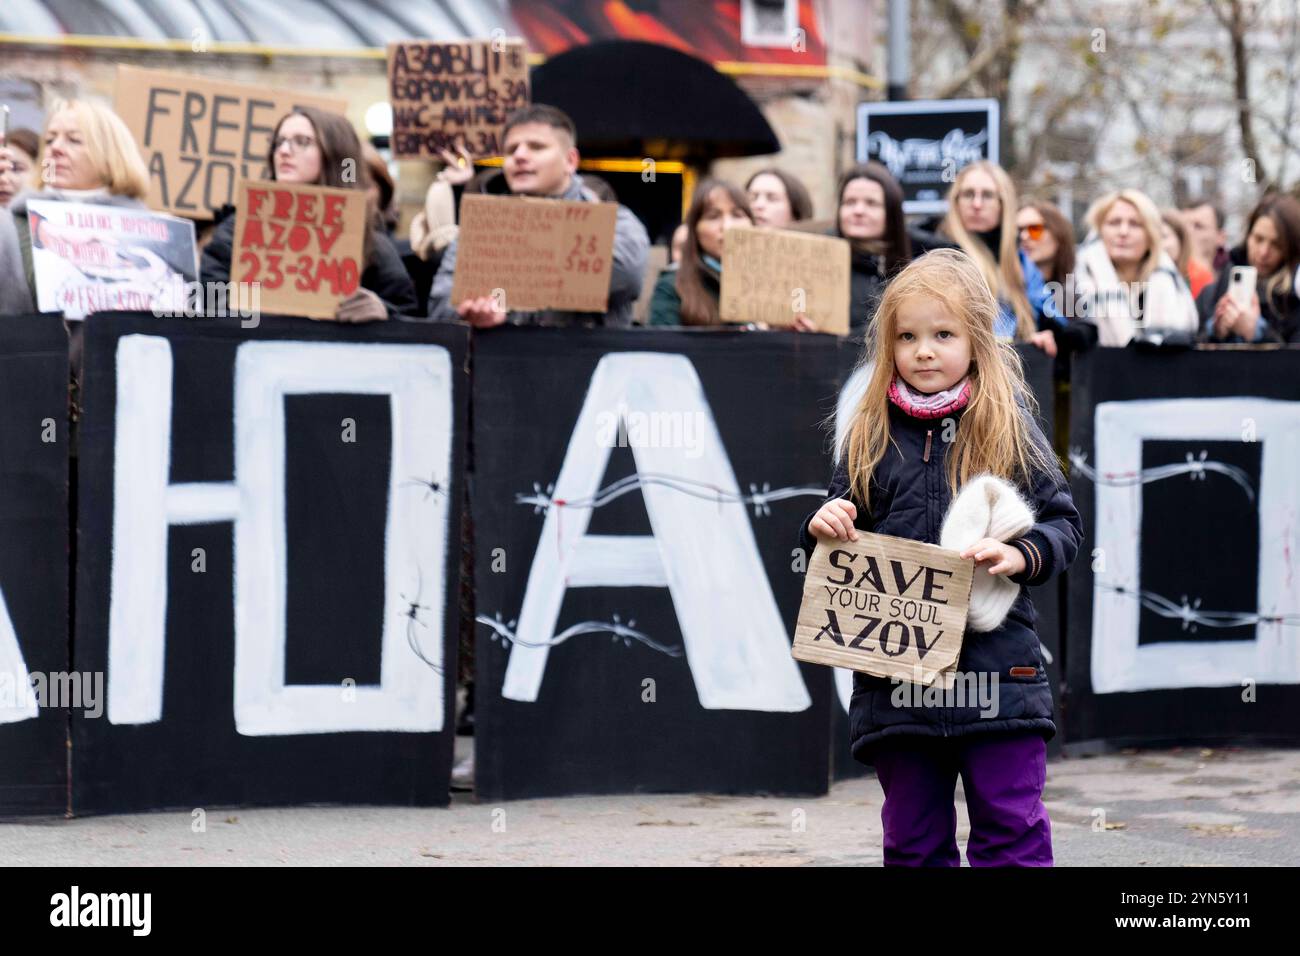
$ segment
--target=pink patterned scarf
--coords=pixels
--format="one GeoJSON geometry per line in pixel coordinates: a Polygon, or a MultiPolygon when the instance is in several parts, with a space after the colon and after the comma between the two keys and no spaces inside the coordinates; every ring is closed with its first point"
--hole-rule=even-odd
{"type": "Polygon", "coordinates": [[[971,390],[969,376],[965,376],[957,383],[945,390],[934,393],[924,393],[913,390],[896,372],[888,388],[888,399],[905,412],[913,417],[921,419],[937,419],[964,408],[970,400],[971,390]]]}

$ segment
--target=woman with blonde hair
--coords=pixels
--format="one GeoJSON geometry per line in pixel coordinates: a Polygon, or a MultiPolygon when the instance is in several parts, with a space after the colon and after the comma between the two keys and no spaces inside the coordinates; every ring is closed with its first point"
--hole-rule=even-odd
{"type": "Polygon", "coordinates": [[[961,168],[948,194],[948,211],[940,230],[975,261],[1000,305],[993,332],[1000,338],[1031,342],[1054,356],[1056,350],[1052,330],[1061,325],[1039,269],[1018,246],[1016,223],[1018,204],[1015,188],[1005,171],[990,161],[979,161],[961,168]]]}
{"type": "Polygon", "coordinates": [[[1137,335],[1152,332],[1194,335],[1197,329],[1196,309],[1187,283],[1162,245],[1161,215],[1153,201],[1139,190],[1127,189],[1108,193],[1094,202],[1085,217],[1091,236],[1078,250],[1075,286],[1076,326],[1082,329],[1087,345],[1097,342],[1103,346],[1124,346],[1137,335]]]}
{"type": "Polygon", "coordinates": [[[27,204],[29,200],[60,201],[143,209],[149,183],[148,170],[135,142],[124,122],[108,108],[86,100],[69,99],[56,102],[51,110],[42,139],[41,180],[44,188],[25,190],[14,197],[5,216],[0,217],[0,314],[22,314],[34,311],[36,297],[27,204]]]}

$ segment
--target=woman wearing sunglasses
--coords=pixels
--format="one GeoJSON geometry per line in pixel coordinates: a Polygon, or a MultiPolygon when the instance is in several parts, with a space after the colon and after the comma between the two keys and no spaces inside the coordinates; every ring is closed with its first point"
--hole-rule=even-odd
{"type": "MultiPolygon", "coordinates": [[[[370,179],[359,138],[346,118],[304,105],[280,119],[272,135],[268,166],[274,181],[368,190],[370,179]]],[[[414,315],[417,307],[414,287],[390,239],[374,227],[366,237],[363,249],[364,266],[359,287],[353,295],[339,303],[335,319],[345,322],[362,322],[385,319],[401,314],[414,315]]],[[[231,214],[217,226],[203,252],[200,271],[202,282],[229,282],[236,217],[231,214]]],[[[373,208],[369,219],[378,221],[373,208]]]]}
{"type": "Polygon", "coordinates": [[[1073,271],[1075,260],[1075,237],[1070,223],[1057,207],[1049,203],[1034,201],[1025,204],[1018,213],[1016,223],[1020,250],[1037,266],[1046,282],[1064,283],[1067,275],[1073,271]]]}

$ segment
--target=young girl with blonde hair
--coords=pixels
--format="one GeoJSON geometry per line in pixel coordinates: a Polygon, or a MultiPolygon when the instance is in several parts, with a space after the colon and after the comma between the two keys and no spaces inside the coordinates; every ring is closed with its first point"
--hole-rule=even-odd
{"type": "Polygon", "coordinates": [[[1050,822],[1040,797],[1045,780],[1045,742],[1054,735],[1053,704],[1026,587],[1043,584],[1071,564],[1082,539],[1081,522],[1053,452],[1036,424],[1033,403],[1013,347],[993,334],[998,305],[979,267],[959,250],[936,250],[914,261],[895,277],[883,297],[862,361],[872,364],[870,382],[855,410],[826,502],[802,526],[802,543],[810,552],[816,541],[855,540],[859,530],[937,544],[949,537],[945,519],[960,510],[949,506],[964,488],[1000,488],[1025,517],[1007,540],[983,536],[959,552],[973,561],[972,620],[981,576],[1011,593],[986,631],[967,628],[956,670],[993,687],[992,707],[901,702],[897,681],[855,673],[850,718],[853,756],[874,766],[885,794],[882,813],[885,865],[959,865],[954,791],[957,774],[963,778],[971,825],[967,856],[971,865],[1052,865],[1050,822]]]}

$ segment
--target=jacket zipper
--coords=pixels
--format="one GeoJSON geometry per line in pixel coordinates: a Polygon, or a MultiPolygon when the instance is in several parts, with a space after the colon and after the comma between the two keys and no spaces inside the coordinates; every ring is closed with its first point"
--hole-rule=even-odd
{"type": "MultiPolygon", "coordinates": [[[[926,438],[923,455],[923,463],[929,465],[932,442],[933,429],[927,429],[926,438]]],[[[948,728],[944,711],[941,707],[939,715],[939,720],[942,736],[948,736],[948,728]]],[[[930,469],[926,468],[925,471],[926,477],[927,499],[931,481],[930,469]]],[[[927,500],[926,506],[927,520],[927,524],[929,521],[929,501],[927,500]]]]}

